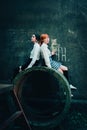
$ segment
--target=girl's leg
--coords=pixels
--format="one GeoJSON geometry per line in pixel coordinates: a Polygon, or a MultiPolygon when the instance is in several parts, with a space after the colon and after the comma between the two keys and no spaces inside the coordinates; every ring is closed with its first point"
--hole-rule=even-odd
{"type": "Polygon", "coordinates": [[[61,65],[60,68],[62,71],[68,71],[68,67],[67,67],[63,65],[61,65]]]}
{"type": "Polygon", "coordinates": [[[64,75],[70,84],[70,82],[68,70],[65,70],[64,73],[64,75]]]}
{"type": "Polygon", "coordinates": [[[64,75],[68,81],[70,85],[70,88],[73,89],[78,89],[70,83],[69,74],[68,75],[68,70],[66,71],[65,69],[64,74],[64,75]]]}
{"type": "Polygon", "coordinates": [[[59,69],[57,70],[63,74],[65,72],[63,71],[68,71],[68,68],[66,66],[62,65],[61,65],[59,69]]]}
{"type": "Polygon", "coordinates": [[[62,72],[61,68],[60,68],[57,70],[63,74],[63,70],[62,72]]]}
{"type": "MultiPolygon", "coordinates": [[[[65,76],[69,83],[69,77],[68,72],[68,68],[64,66],[62,66],[63,70],[60,68],[57,70],[60,72],[65,76]]],[[[75,89],[75,87],[71,88],[71,85],[70,87],[71,89],[75,89]]],[[[71,97],[73,97],[73,94],[71,92],[71,97]]]]}

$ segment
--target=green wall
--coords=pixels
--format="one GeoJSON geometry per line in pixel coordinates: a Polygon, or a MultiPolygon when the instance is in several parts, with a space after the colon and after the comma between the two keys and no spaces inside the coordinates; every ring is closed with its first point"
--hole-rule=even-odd
{"type": "Polygon", "coordinates": [[[52,1],[48,0],[44,1],[40,0],[32,0],[31,2],[28,0],[13,0],[15,1],[10,0],[6,1],[7,0],[3,0],[0,4],[0,75],[1,73],[0,80],[2,82],[8,82],[12,79],[14,69],[18,66],[24,63],[25,61],[29,56],[30,52],[32,48],[32,45],[30,41],[30,38],[33,33],[47,33],[49,34],[51,39],[57,39],[57,43],[66,48],[66,61],[62,61],[60,60],[64,65],[68,66],[69,70],[70,79],[73,85],[74,85],[78,88],[77,89],[74,93],[74,98],[78,98],[87,99],[87,68],[87,37],[87,1],[85,0],[81,1],[75,0],[54,0],[52,1]]]}

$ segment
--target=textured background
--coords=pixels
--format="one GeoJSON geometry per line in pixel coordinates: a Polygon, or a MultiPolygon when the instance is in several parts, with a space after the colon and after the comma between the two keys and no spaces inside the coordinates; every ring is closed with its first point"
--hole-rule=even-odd
{"type": "Polygon", "coordinates": [[[11,79],[13,75],[13,70],[18,66],[24,63],[25,61],[29,56],[32,46],[30,39],[31,35],[36,32],[41,33],[47,33],[49,34],[51,39],[57,39],[58,43],[63,47],[65,47],[67,52],[66,61],[61,61],[64,65],[68,66],[69,70],[70,79],[73,85],[74,85],[78,88],[77,89],[74,93],[74,98],[77,99],[87,99],[87,46],[87,1],[85,0],[77,1],[79,0],[52,0],[54,1],[46,0],[47,1],[39,0],[31,0],[33,1],[25,0],[1,0],[0,3],[0,81],[3,82],[10,82],[11,79]]]}

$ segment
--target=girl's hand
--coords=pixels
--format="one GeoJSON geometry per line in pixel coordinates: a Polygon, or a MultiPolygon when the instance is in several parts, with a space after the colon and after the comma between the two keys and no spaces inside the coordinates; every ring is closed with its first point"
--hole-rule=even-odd
{"type": "Polygon", "coordinates": [[[56,53],[56,51],[53,51],[52,50],[51,55],[55,55],[56,53]]]}
{"type": "Polygon", "coordinates": [[[22,70],[22,66],[19,66],[19,72],[23,71],[22,70]]]}

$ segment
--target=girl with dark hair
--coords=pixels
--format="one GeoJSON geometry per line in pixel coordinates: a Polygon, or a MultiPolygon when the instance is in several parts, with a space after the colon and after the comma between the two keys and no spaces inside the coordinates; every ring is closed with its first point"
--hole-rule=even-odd
{"type": "Polygon", "coordinates": [[[39,62],[40,56],[40,35],[38,34],[33,34],[31,38],[31,40],[34,44],[33,48],[30,54],[30,57],[29,62],[30,62],[27,67],[26,69],[31,68],[33,66],[37,66],[39,62]]]}
{"type": "Polygon", "coordinates": [[[33,34],[31,38],[31,42],[34,44],[33,47],[33,48],[30,54],[30,58],[28,60],[24,65],[20,66],[21,71],[22,70],[30,68],[33,66],[37,66],[39,64],[40,54],[40,35],[38,34],[33,34]]]}
{"type": "Polygon", "coordinates": [[[33,44],[33,48],[30,54],[30,56],[26,62],[22,65],[16,68],[15,69],[13,73],[13,80],[17,74],[23,70],[30,68],[33,66],[37,66],[39,64],[40,54],[40,35],[38,34],[33,34],[31,37],[31,41],[34,45],[33,44]]]}

